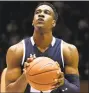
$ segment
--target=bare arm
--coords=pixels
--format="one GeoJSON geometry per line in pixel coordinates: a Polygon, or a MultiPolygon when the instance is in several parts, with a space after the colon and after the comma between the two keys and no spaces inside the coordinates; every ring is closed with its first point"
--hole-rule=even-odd
{"type": "Polygon", "coordinates": [[[63,53],[65,65],[65,73],[64,77],[65,77],[64,81],[64,85],[60,87],[60,88],[62,92],[63,93],[63,92],[67,93],[71,92],[69,93],[79,93],[80,89],[79,73],[78,69],[79,57],[77,48],[75,46],[64,42],[63,53]]]}
{"type": "Polygon", "coordinates": [[[64,59],[65,63],[65,74],[74,74],[79,75],[78,67],[79,59],[79,55],[77,49],[74,45],[69,45],[71,44],[64,43],[63,52],[64,59]]]}
{"type": "Polygon", "coordinates": [[[79,93],[80,89],[79,74],[78,68],[79,58],[78,52],[76,47],[73,45],[63,42],[63,54],[65,65],[64,70],[65,68],[64,76],[62,73],[60,78],[59,76],[59,79],[56,81],[60,83],[57,83],[56,87],[57,88],[50,93],[61,93],[59,92],[64,93],[79,93]]]}
{"type": "Polygon", "coordinates": [[[13,46],[12,46],[8,49],[6,57],[7,66],[6,77],[5,75],[6,83],[6,92],[22,92],[20,93],[24,92],[25,89],[27,85],[27,83],[24,73],[22,75],[21,70],[20,63],[22,59],[23,53],[22,43],[21,42],[17,44],[13,46]]]}

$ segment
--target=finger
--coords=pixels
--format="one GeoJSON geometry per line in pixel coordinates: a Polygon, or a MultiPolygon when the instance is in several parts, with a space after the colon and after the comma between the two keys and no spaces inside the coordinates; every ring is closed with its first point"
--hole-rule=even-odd
{"type": "Polygon", "coordinates": [[[59,82],[55,84],[51,87],[51,89],[55,89],[63,85],[63,83],[59,83],[59,82]]]}
{"type": "Polygon", "coordinates": [[[29,57],[28,59],[27,57],[27,62],[32,62],[36,57],[35,53],[34,55],[29,57]]]}
{"type": "Polygon", "coordinates": [[[60,76],[61,78],[64,77],[64,73],[62,72],[60,72],[60,76]]]}
{"type": "Polygon", "coordinates": [[[58,84],[54,87],[56,88],[60,87],[61,84],[58,84]]]}
{"type": "Polygon", "coordinates": [[[58,80],[58,85],[60,86],[64,84],[64,77],[59,79],[58,80]]]}
{"type": "Polygon", "coordinates": [[[57,88],[62,85],[63,85],[63,78],[59,78],[61,79],[56,79],[55,78],[54,83],[51,88],[52,90],[57,88]]]}
{"type": "Polygon", "coordinates": [[[52,86],[51,89],[52,90],[56,89],[56,86],[52,86]]]}
{"type": "Polygon", "coordinates": [[[26,62],[24,64],[24,68],[27,68],[30,64],[26,62]]]}
{"type": "Polygon", "coordinates": [[[58,79],[55,79],[54,82],[55,83],[51,86],[56,86],[59,82],[58,83],[58,79]]]}
{"type": "Polygon", "coordinates": [[[64,81],[64,76],[63,78],[57,79],[54,80],[54,86],[59,85],[62,83],[63,85],[64,81]]]}
{"type": "Polygon", "coordinates": [[[23,71],[26,75],[26,69],[23,69],[23,71]]]}
{"type": "Polygon", "coordinates": [[[28,62],[31,62],[35,59],[33,57],[27,58],[26,62],[27,61],[28,62]]]}
{"type": "Polygon", "coordinates": [[[54,84],[51,88],[51,90],[53,90],[59,87],[61,85],[57,84],[55,86],[54,84]]]}
{"type": "Polygon", "coordinates": [[[58,70],[57,73],[57,77],[60,78],[62,77],[61,74],[64,74],[60,72],[62,71],[58,70]]]}
{"type": "Polygon", "coordinates": [[[59,71],[57,71],[57,73],[58,79],[64,77],[64,73],[59,71]]]}
{"type": "Polygon", "coordinates": [[[55,61],[57,66],[60,67],[59,63],[56,61],[55,61]]]}
{"type": "Polygon", "coordinates": [[[58,85],[56,84],[60,83],[59,79],[56,79],[54,80],[55,84],[53,85],[58,85]]]}
{"type": "Polygon", "coordinates": [[[61,68],[59,63],[56,61],[56,64],[59,68],[59,72],[61,72],[61,68]]]}
{"type": "Polygon", "coordinates": [[[57,83],[58,82],[60,83],[64,81],[64,77],[63,77],[59,79],[57,79],[57,83]]]}
{"type": "Polygon", "coordinates": [[[57,77],[60,78],[60,71],[57,71],[57,77]]]}

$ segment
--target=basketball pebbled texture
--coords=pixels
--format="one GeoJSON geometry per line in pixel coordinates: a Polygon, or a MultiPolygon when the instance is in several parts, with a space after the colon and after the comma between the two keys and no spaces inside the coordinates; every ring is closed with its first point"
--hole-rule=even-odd
{"type": "Polygon", "coordinates": [[[35,59],[34,58],[33,62],[31,62],[29,67],[27,67],[26,74],[27,81],[28,81],[31,86],[36,89],[41,91],[45,91],[50,90],[51,86],[56,83],[53,81],[58,78],[57,71],[59,71],[59,67],[58,64],[51,59],[47,57],[39,57],[35,59]]]}

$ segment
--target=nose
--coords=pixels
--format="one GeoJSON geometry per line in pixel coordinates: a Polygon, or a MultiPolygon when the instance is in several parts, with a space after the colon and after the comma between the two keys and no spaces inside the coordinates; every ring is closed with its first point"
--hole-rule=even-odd
{"type": "Polygon", "coordinates": [[[44,17],[44,13],[45,12],[41,11],[38,16],[39,17],[40,17],[44,18],[45,16],[44,17]]]}
{"type": "Polygon", "coordinates": [[[45,16],[43,14],[39,14],[38,17],[44,18],[45,16]]]}

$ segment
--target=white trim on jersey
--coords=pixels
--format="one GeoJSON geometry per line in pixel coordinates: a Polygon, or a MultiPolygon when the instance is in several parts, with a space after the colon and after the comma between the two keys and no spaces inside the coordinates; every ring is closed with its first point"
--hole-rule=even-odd
{"type": "Polygon", "coordinates": [[[63,40],[61,40],[61,55],[63,66],[64,69],[64,63],[63,52],[63,40]]]}
{"type": "Polygon", "coordinates": [[[31,36],[31,42],[33,46],[35,43],[33,39],[33,36],[31,36]]]}
{"type": "MultiPolygon", "coordinates": [[[[37,90],[32,87],[31,86],[30,92],[39,93],[41,92],[37,90]]],[[[50,90],[46,91],[42,91],[42,93],[50,93],[52,91],[50,90]]]]}
{"type": "MultiPolygon", "coordinates": [[[[52,46],[54,46],[56,40],[54,36],[51,43],[52,46]]],[[[33,39],[33,35],[31,38],[31,42],[33,46],[35,43],[33,39]]]]}
{"type": "Polygon", "coordinates": [[[47,90],[49,91],[41,91],[44,93],[51,93],[52,90],[47,90]]]}
{"type": "Polygon", "coordinates": [[[23,56],[21,64],[22,66],[24,64],[25,54],[25,42],[26,41],[22,40],[23,46],[23,56]]]}
{"type": "Polygon", "coordinates": [[[56,41],[55,37],[53,37],[52,43],[51,43],[52,45],[53,47],[56,41]]]}
{"type": "Polygon", "coordinates": [[[41,92],[37,90],[32,87],[30,88],[30,92],[34,92],[37,93],[35,92],[39,93],[41,92]]]}

